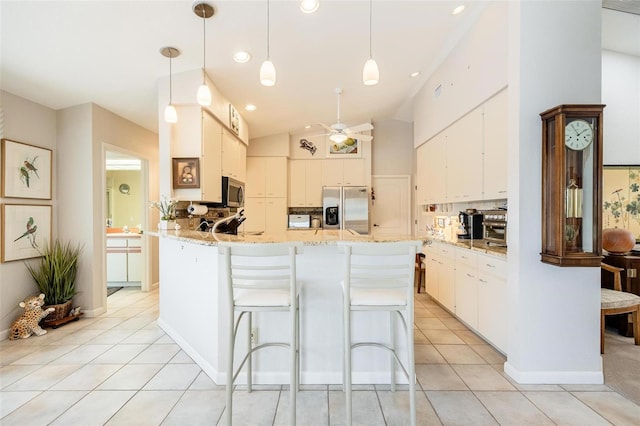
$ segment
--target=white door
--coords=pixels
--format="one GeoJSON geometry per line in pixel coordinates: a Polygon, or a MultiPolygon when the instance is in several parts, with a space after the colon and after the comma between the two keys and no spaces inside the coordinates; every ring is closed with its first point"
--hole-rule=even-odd
{"type": "Polygon", "coordinates": [[[410,234],[410,176],[378,176],[374,175],[372,178],[372,192],[376,198],[372,201],[371,210],[371,231],[373,235],[406,235],[410,234]]]}

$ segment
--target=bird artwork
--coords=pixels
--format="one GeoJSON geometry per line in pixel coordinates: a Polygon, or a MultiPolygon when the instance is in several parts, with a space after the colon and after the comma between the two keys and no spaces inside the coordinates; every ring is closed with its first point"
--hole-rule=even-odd
{"type": "Polygon", "coordinates": [[[24,167],[29,171],[34,173],[36,177],[38,177],[39,179],[38,170],[35,166],[35,161],[36,163],[37,156],[30,161],[29,162],[28,157],[24,162],[24,167]]]}
{"type": "Polygon", "coordinates": [[[26,223],[26,231],[20,236],[13,241],[16,242],[21,239],[26,237],[30,243],[33,248],[37,248],[38,246],[36,242],[36,236],[37,226],[34,221],[33,217],[29,217],[26,223]]]}
{"type": "Polygon", "coordinates": [[[21,166],[19,170],[20,172],[20,179],[25,183],[27,187],[30,187],[30,183],[32,178],[32,174],[39,179],[38,169],[36,168],[35,164],[38,157],[36,156],[29,160],[29,157],[23,161],[23,166],[21,166]]]}
{"type": "Polygon", "coordinates": [[[24,167],[20,167],[20,179],[25,183],[27,187],[30,187],[30,176],[28,170],[24,167]]]}

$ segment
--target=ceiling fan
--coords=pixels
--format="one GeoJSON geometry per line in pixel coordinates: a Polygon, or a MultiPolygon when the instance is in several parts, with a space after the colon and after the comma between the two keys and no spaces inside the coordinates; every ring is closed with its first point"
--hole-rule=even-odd
{"type": "Polygon", "coordinates": [[[340,97],[342,93],[342,88],[336,88],[335,91],[337,95],[337,122],[329,126],[323,123],[317,123],[328,131],[327,135],[329,135],[330,140],[338,144],[342,144],[348,141],[348,139],[355,139],[363,141],[371,141],[373,136],[369,135],[359,134],[365,131],[373,130],[373,125],[369,123],[365,123],[349,127],[340,121],[340,97]]]}

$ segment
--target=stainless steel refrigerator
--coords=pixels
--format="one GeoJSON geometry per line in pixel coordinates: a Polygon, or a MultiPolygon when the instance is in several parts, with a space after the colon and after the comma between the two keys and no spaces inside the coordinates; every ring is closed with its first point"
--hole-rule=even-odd
{"type": "Polygon", "coordinates": [[[367,187],[358,186],[350,187],[345,186],[343,187],[323,187],[323,229],[349,229],[364,235],[369,233],[368,191],[367,187]]]}

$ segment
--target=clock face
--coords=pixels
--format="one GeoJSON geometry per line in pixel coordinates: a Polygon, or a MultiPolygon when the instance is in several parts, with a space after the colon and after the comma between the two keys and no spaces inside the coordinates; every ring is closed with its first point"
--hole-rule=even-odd
{"type": "Polygon", "coordinates": [[[580,119],[576,119],[568,123],[565,128],[565,144],[567,148],[574,150],[584,150],[593,140],[593,130],[591,126],[587,121],[580,119]]]}

